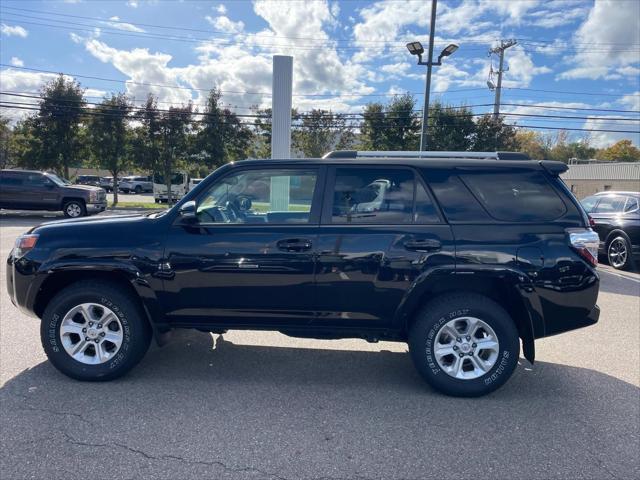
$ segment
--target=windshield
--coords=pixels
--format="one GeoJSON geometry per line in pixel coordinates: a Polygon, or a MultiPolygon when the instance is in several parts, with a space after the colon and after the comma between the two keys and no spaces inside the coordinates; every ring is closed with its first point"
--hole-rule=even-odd
{"type": "Polygon", "coordinates": [[[45,175],[58,186],[64,186],[68,184],[70,184],[60,179],[57,175],[49,173],[45,175]]]}
{"type": "MultiPolygon", "coordinates": [[[[173,173],[173,176],[171,180],[171,184],[174,185],[180,185],[184,183],[184,175],[181,173],[173,173]]],[[[155,174],[153,179],[153,183],[165,185],[166,183],[164,176],[165,175],[159,174],[155,174]]]]}

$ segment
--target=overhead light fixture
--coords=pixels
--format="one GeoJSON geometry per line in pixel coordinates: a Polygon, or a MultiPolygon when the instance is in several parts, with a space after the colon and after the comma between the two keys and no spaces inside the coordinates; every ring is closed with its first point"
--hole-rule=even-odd
{"type": "Polygon", "coordinates": [[[410,42],[406,44],[406,46],[409,51],[412,55],[416,55],[420,56],[424,53],[424,49],[420,41],[416,41],[414,42],[410,42]]]}
{"type": "Polygon", "coordinates": [[[449,56],[459,49],[458,45],[454,44],[450,44],[444,49],[442,51],[439,56],[439,58],[449,56]]]}

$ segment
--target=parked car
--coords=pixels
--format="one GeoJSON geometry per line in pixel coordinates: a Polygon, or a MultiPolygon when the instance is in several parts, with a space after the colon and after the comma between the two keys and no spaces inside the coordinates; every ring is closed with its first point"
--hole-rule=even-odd
{"type": "Polygon", "coordinates": [[[153,192],[153,184],[150,176],[127,176],[122,179],[118,184],[118,188],[125,193],[131,193],[140,194],[144,192],[153,192]]]}
{"type": "Polygon", "coordinates": [[[203,179],[201,178],[190,178],[189,182],[188,191],[191,191],[197,185],[202,182],[203,179]]]}
{"type": "Polygon", "coordinates": [[[99,186],[105,190],[107,192],[112,192],[113,190],[113,177],[101,177],[100,179],[99,186]]]}
{"type": "Polygon", "coordinates": [[[8,261],[7,288],[15,306],[41,319],[42,344],[52,364],[64,374],[79,380],[111,380],[126,373],[143,358],[153,336],[160,341],[174,328],[190,328],[222,334],[229,329],[275,330],[294,337],[325,339],[352,338],[407,342],[412,360],[423,378],[436,389],[449,395],[472,396],[487,394],[505,383],[514,371],[522,347],[525,359],[534,362],[534,340],[597,323],[598,316],[597,234],[590,229],[587,215],[557,175],[568,169],[562,162],[528,160],[517,154],[422,152],[334,152],[319,160],[244,160],[220,167],[171,209],[161,213],[42,224],[18,239],[8,261]],[[251,199],[255,184],[271,186],[265,202],[251,199]],[[376,192],[376,207],[358,208],[359,202],[371,202],[371,184],[388,186],[376,192]],[[291,196],[291,185],[299,185],[298,198],[312,199],[305,204],[291,196]]]}
{"type": "Polygon", "coordinates": [[[54,174],[37,171],[17,170],[0,170],[0,208],[22,210],[39,210],[62,211],[65,216],[74,218],[104,211],[107,205],[105,192],[99,187],[80,185],[73,185],[66,183],[54,174]]]}
{"type": "Polygon", "coordinates": [[[95,175],[80,175],[76,177],[76,179],[75,183],[81,185],[101,186],[100,185],[100,177],[95,175]]]}
{"type": "Polygon", "coordinates": [[[633,267],[640,259],[640,192],[605,191],[597,193],[582,200],[582,205],[592,219],[593,229],[598,233],[600,240],[599,252],[607,257],[608,263],[616,269],[627,269],[633,267]]]}

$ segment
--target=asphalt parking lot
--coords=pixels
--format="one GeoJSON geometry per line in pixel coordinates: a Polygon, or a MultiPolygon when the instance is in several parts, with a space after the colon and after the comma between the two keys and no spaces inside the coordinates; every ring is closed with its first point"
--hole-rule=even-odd
{"type": "MultiPolygon", "coordinates": [[[[538,341],[534,367],[523,360],[507,386],[480,400],[442,397],[423,383],[412,366],[404,344],[382,342],[375,345],[355,340],[327,341],[300,340],[266,332],[231,332],[222,336],[190,331],[180,332],[168,346],[151,348],[142,363],[125,378],[109,383],[81,383],[64,377],[48,363],[40,345],[38,321],[16,311],[2,284],[0,292],[0,477],[4,479],[40,478],[61,479],[166,478],[253,479],[459,479],[640,478],[640,274],[601,267],[600,322],[595,326],[538,341]]],[[[16,236],[43,219],[35,214],[18,215],[0,213],[0,277],[4,283],[5,260],[16,236]]]]}

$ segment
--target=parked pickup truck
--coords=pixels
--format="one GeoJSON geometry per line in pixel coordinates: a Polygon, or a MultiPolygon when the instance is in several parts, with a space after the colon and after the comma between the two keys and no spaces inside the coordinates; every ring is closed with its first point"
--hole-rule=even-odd
{"type": "Polygon", "coordinates": [[[107,205],[106,194],[102,188],[85,185],[72,185],[66,183],[54,174],[37,171],[17,170],[0,170],[0,208],[20,210],[39,210],[62,211],[66,217],[74,218],[104,211],[107,205]]]}

